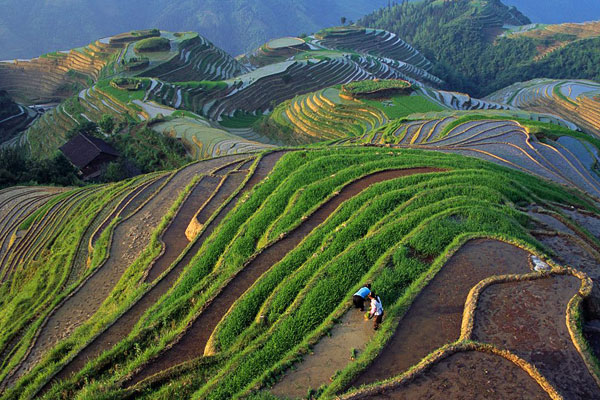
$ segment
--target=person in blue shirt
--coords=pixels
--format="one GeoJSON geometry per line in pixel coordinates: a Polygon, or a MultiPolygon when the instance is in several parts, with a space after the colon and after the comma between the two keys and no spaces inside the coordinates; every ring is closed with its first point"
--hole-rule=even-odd
{"type": "Polygon", "coordinates": [[[370,284],[366,284],[353,295],[353,303],[355,307],[355,308],[359,308],[363,313],[364,311],[364,302],[370,294],[371,290],[370,291],[371,286],[370,284]]]}

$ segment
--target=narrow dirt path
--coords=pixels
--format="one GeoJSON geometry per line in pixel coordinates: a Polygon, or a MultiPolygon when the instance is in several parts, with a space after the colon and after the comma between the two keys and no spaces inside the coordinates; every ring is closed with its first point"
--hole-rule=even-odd
{"type": "Polygon", "coordinates": [[[467,242],[457,253],[453,255],[431,282],[423,289],[401,321],[395,334],[369,368],[362,373],[351,385],[355,387],[375,382],[401,374],[420,361],[434,350],[459,339],[465,302],[471,288],[482,280],[492,275],[526,273],[531,272],[528,259],[529,253],[512,245],[500,241],[479,239],[467,242]]]}
{"type": "Polygon", "coordinates": [[[413,380],[397,388],[374,395],[364,395],[350,396],[346,399],[387,399],[394,400],[417,399],[436,399],[443,400],[450,399],[473,400],[485,399],[502,400],[510,399],[515,400],[548,400],[550,396],[526,372],[511,362],[499,356],[473,351],[454,354],[436,364],[430,369],[419,375],[413,380]]]}
{"type": "Polygon", "coordinates": [[[340,323],[333,328],[329,335],[322,338],[309,355],[305,356],[303,360],[297,364],[293,370],[285,375],[270,391],[273,395],[295,398],[304,398],[309,389],[317,389],[322,385],[330,382],[330,378],[335,372],[344,368],[351,360],[353,349],[359,354],[371,339],[374,333],[372,321],[364,319],[363,313],[358,310],[351,309],[346,312],[340,323]]]}
{"type": "Polygon", "coordinates": [[[600,399],[600,389],[589,372],[583,360],[573,344],[565,321],[565,317],[568,303],[578,292],[581,285],[580,279],[572,276],[556,276],[554,277],[530,281],[495,284],[485,289],[480,297],[475,314],[475,326],[473,338],[478,341],[492,344],[502,349],[507,349],[534,365],[539,371],[565,399],[600,399]]]}
{"type": "Polygon", "coordinates": [[[133,215],[116,226],[113,236],[113,240],[110,246],[109,257],[106,261],[76,292],[57,307],[49,316],[41,328],[40,333],[31,350],[11,377],[6,378],[9,386],[26,373],[37,364],[46,352],[60,341],[66,338],[78,327],[90,318],[98,309],[120,279],[123,273],[147,246],[152,233],[167,212],[178,195],[186,186],[195,175],[209,173],[216,168],[240,158],[233,156],[205,161],[190,165],[179,171],[166,184],[160,192],[156,194],[133,215]]]}
{"type": "MultiPolygon", "coordinates": [[[[254,174],[246,184],[241,192],[225,206],[204,230],[188,250],[183,258],[149,291],[111,326],[96,338],[60,371],[42,390],[43,393],[56,381],[67,378],[84,367],[87,362],[113,346],[128,335],[145,311],[155,304],[173,285],[177,280],[183,270],[197,253],[205,241],[228,213],[236,205],[239,198],[242,194],[250,190],[267,176],[277,162],[285,153],[278,152],[269,154],[262,158],[257,167],[254,174]]],[[[209,219],[223,204],[240,185],[239,177],[242,174],[234,174],[234,178],[230,179],[226,178],[219,190],[202,209],[196,218],[202,223],[206,223],[209,219]]],[[[178,223],[175,227],[185,238],[185,229],[191,218],[191,215],[187,220],[185,228],[178,223]]],[[[204,182],[207,186],[215,178],[204,182]]],[[[180,212],[184,211],[185,204],[180,212]]],[[[192,199],[193,193],[188,199],[192,199]]]]}
{"type": "Polygon", "coordinates": [[[299,226],[282,239],[267,248],[245,266],[209,304],[177,343],[150,362],[128,381],[124,385],[131,386],[159,372],[203,355],[207,342],[215,328],[223,316],[232,305],[261,275],[267,271],[293,249],[345,201],[355,196],[371,185],[388,180],[416,174],[437,172],[441,170],[429,168],[417,168],[415,169],[392,170],[376,173],[357,180],[343,188],[340,193],[322,205],[299,226]]]}

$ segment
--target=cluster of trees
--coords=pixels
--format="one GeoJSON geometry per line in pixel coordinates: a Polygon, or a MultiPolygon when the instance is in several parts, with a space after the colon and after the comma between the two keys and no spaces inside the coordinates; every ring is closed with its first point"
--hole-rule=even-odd
{"type": "Polygon", "coordinates": [[[116,148],[125,159],[131,160],[134,164],[141,172],[146,173],[162,170],[173,169],[178,168],[192,161],[187,157],[185,148],[181,142],[177,139],[169,137],[150,129],[146,124],[131,127],[129,134],[117,134],[112,136],[109,142],[116,148]]]}
{"type": "Polygon", "coordinates": [[[76,168],[59,152],[54,157],[42,160],[36,160],[28,157],[25,149],[16,147],[9,147],[0,149],[0,188],[17,185],[34,185],[32,184],[67,186],[80,185],[82,183],[78,177],[76,168]]]}
{"type": "Polygon", "coordinates": [[[107,182],[117,181],[141,173],[148,173],[161,170],[174,169],[182,166],[189,162],[185,148],[179,140],[165,136],[152,130],[145,124],[140,125],[132,124],[117,123],[111,115],[105,114],[97,123],[87,122],[78,126],[67,132],[67,138],[71,138],[80,133],[96,137],[105,141],[113,146],[122,157],[119,161],[110,163],[100,180],[107,182]]]}
{"type": "Polygon", "coordinates": [[[466,0],[446,2],[441,3],[433,0],[412,3],[406,2],[376,11],[360,20],[359,25],[388,30],[395,33],[424,53],[426,57],[435,62],[433,73],[446,81],[449,88],[469,93],[477,97],[481,97],[516,82],[540,77],[557,78],[575,78],[598,79],[598,69],[592,67],[598,64],[599,54],[596,40],[576,42],[561,50],[539,61],[535,61],[539,39],[522,37],[518,38],[496,38],[497,30],[490,29],[490,25],[506,23],[516,19],[520,24],[529,22],[522,14],[497,2],[492,2],[484,9],[475,8],[472,1],[466,0]]]}

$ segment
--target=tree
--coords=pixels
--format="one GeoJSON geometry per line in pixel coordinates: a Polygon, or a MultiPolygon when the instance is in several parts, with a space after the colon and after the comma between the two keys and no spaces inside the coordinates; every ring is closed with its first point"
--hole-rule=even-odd
{"type": "Polygon", "coordinates": [[[108,134],[112,133],[115,127],[115,123],[114,119],[111,115],[107,114],[104,114],[101,118],[98,124],[104,133],[108,134]]]}
{"type": "Polygon", "coordinates": [[[128,178],[126,168],[123,161],[118,162],[112,162],[108,164],[102,176],[102,180],[106,182],[116,182],[128,178]]]}
{"type": "Polygon", "coordinates": [[[95,122],[86,121],[68,131],[66,134],[66,138],[70,139],[80,133],[95,136],[97,136],[98,126],[95,122]]]}
{"type": "Polygon", "coordinates": [[[347,20],[347,18],[345,17],[341,17],[341,25],[345,25],[347,20]]]}

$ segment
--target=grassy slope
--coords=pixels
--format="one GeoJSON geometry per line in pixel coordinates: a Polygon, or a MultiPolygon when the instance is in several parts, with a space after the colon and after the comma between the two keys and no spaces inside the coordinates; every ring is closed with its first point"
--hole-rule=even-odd
{"type": "Polygon", "coordinates": [[[381,101],[371,100],[360,100],[369,105],[377,108],[384,112],[389,119],[399,119],[415,113],[425,113],[429,112],[442,111],[443,108],[422,96],[396,96],[392,98],[393,104],[392,106],[386,106],[381,101]]]}

